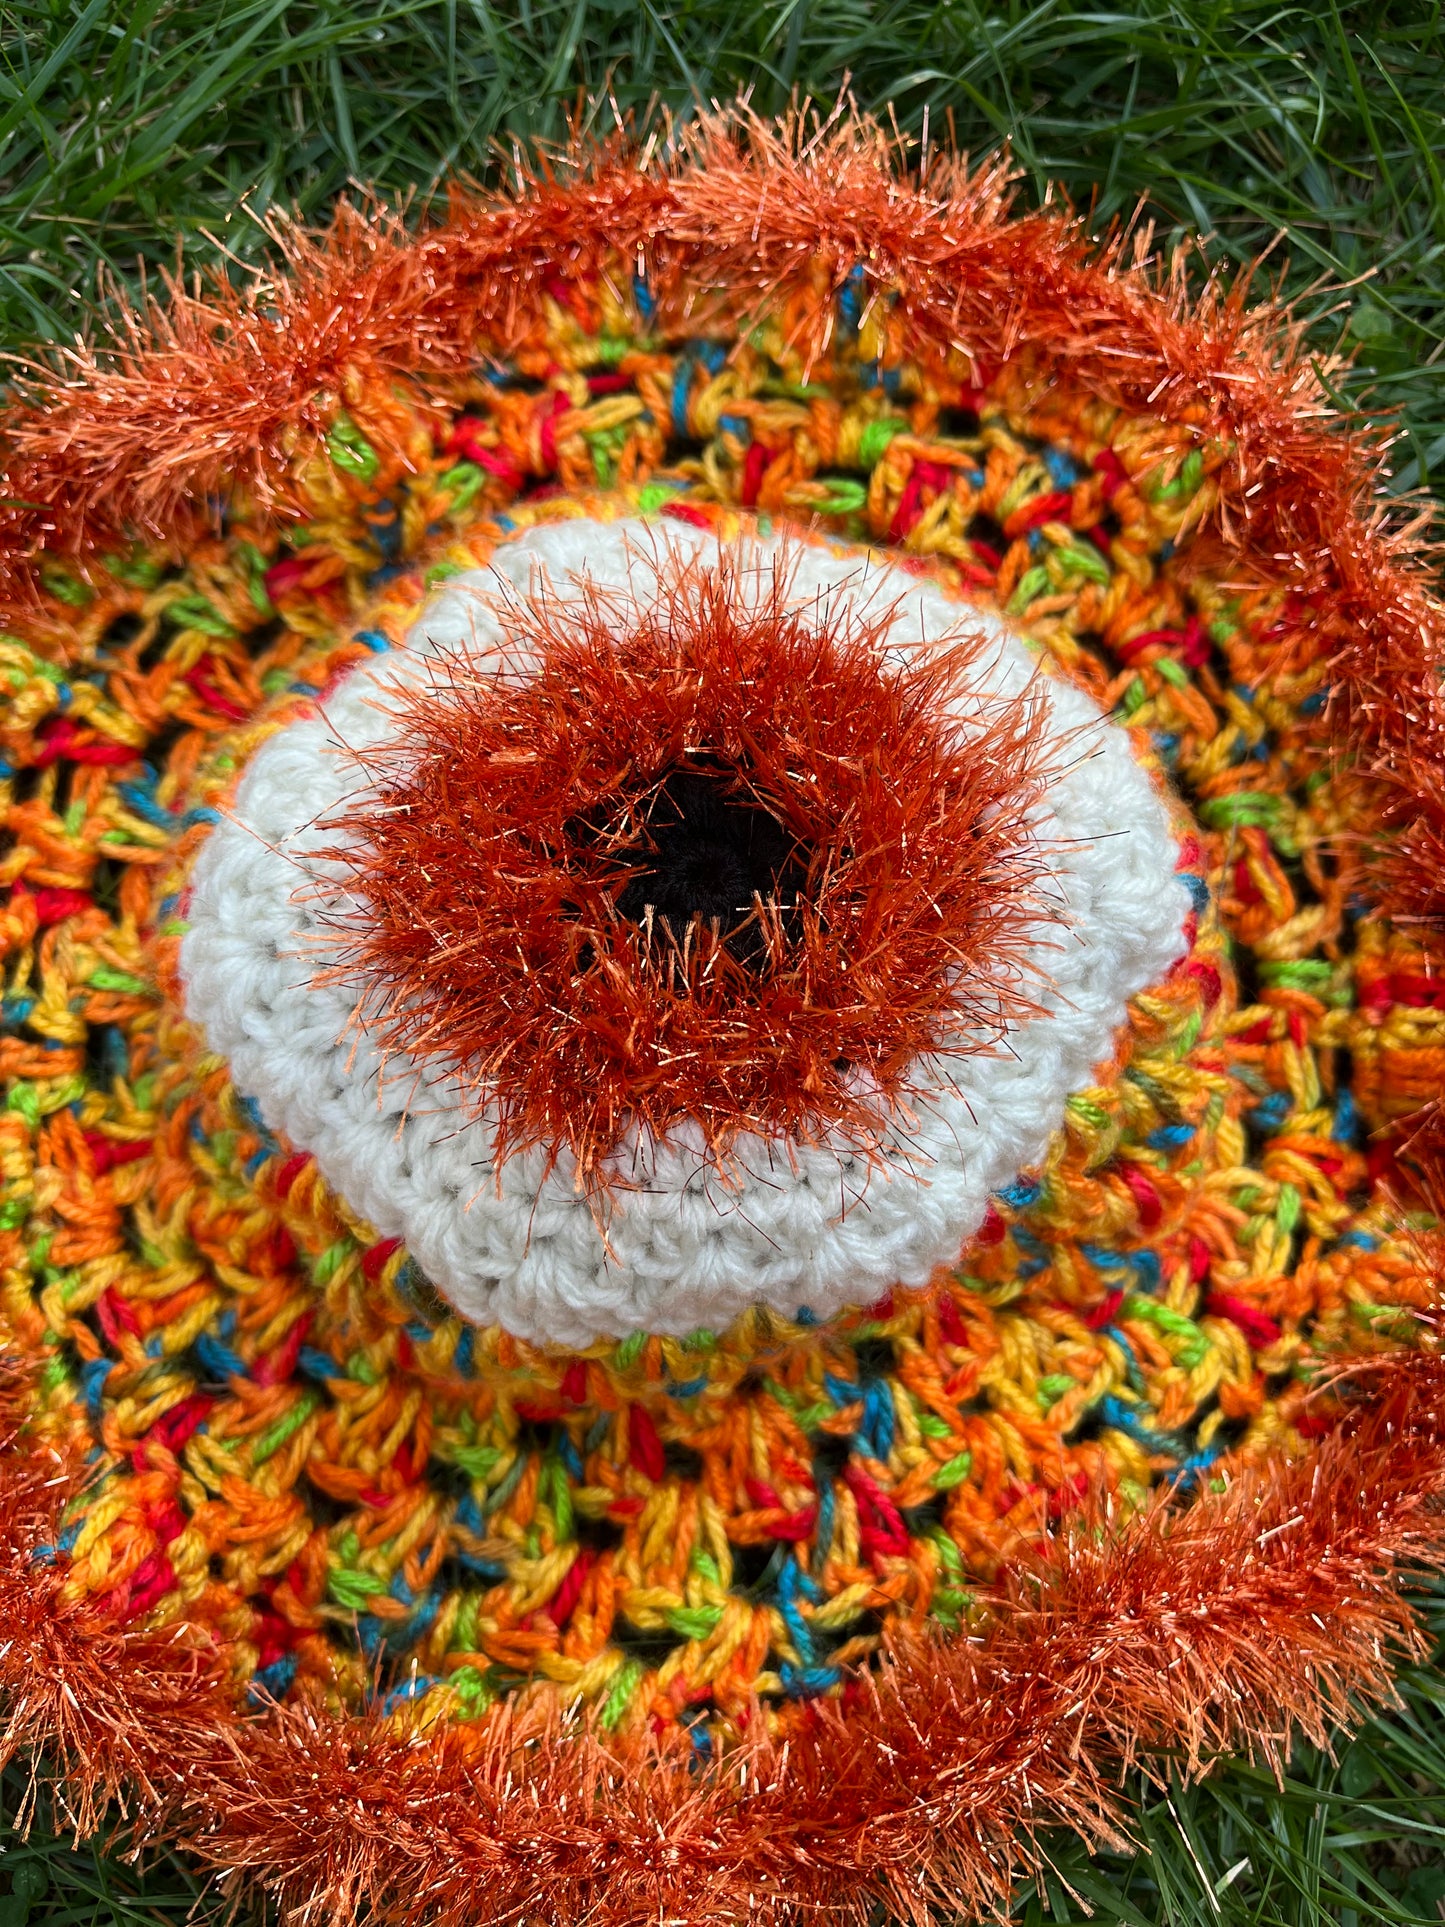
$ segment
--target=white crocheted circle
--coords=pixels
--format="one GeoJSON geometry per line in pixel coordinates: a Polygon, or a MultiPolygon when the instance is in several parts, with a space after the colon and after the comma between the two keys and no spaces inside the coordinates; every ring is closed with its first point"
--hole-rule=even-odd
{"type": "MultiPolygon", "coordinates": [[[[396,738],[387,691],[428,681],[435,654],[464,648],[526,674],[497,606],[508,597],[578,598],[580,577],[644,601],[666,554],[717,552],[715,536],[687,525],[573,520],[539,528],[498,549],[488,567],[451,579],[422,612],[401,649],[357,667],[325,701],[324,714],[291,723],[261,744],[196,864],[181,962],[186,1008],[273,1130],[313,1154],[323,1178],[381,1235],[401,1238],[427,1277],[464,1317],[538,1343],[572,1347],[641,1330],[674,1334],[724,1326],[753,1303],[823,1316],[876,1299],[891,1285],[922,1286],[979,1226],[992,1193],[1042,1156],[1068,1097],[1110,1053],[1129,1000],[1181,956],[1187,903],[1164,805],[1121,732],[1073,685],[1041,673],[1037,657],[1000,622],[867,552],[790,544],[792,599],[800,610],[894,610],[886,648],[900,657],[965,633],[987,638],[953,718],[962,737],[982,738],[991,706],[1035,683],[1050,734],[1071,744],[1035,821],[1067,921],[1039,924],[1040,1013],[1011,1026],[1004,1047],[986,1054],[940,1053],[913,1067],[910,1117],[873,1164],[844,1144],[738,1140],[725,1182],[686,1133],[621,1146],[604,1228],[564,1154],[549,1173],[543,1149],[493,1161],[494,1120],[449,1072],[387,1051],[352,1027],[355,987],[316,981],[339,920],[365,911],[347,892],[320,825],[362,785],[353,754],[396,738]]],[[[761,576],[780,556],[778,539],[750,538],[761,576]]]]}

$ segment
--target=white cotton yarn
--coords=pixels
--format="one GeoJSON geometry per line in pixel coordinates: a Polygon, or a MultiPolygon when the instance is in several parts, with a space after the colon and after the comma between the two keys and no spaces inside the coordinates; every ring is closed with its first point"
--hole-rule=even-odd
{"type": "Polygon", "coordinates": [[[887,650],[903,654],[967,632],[986,638],[955,716],[961,734],[983,735],[991,705],[1034,682],[1050,736],[1068,742],[1036,822],[1067,922],[1039,924],[1040,1012],[1016,1023],[992,1054],[939,1054],[914,1068],[912,1114],[873,1164],[843,1143],[790,1144],[750,1136],[735,1143],[726,1180],[685,1134],[620,1147],[604,1225],[564,1155],[550,1172],[542,1149],[493,1162],[494,1120],[450,1073],[388,1051],[351,1027],[355,988],[317,982],[340,915],[362,913],[336,869],[316,857],[329,841],[323,822],[364,785],[353,756],[397,735],[386,691],[427,682],[437,652],[493,654],[519,676],[529,672],[498,611],[504,597],[579,598],[581,577],[645,600],[668,551],[710,560],[718,538],[685,524],[574,520],[539,527],[498,548],[488,567],[451,579],[425,608],[401,649],[357,667],[326,700],[323,715],[293,722],[262,743],[240,781],[232,813],[214,829],[197,859],[180,964],[187,1011],[274,1131],[313,1154],[323,1178],[381,1235],[401,1238],[430,1281],[465,1318],[540,1344],[578,1348],[600,1337],[720,1329],[754,1303],[822,1316],[874,1300],[892,1285],[922,1286],[980,1225],[991,1194],[1043,1155],[1067,1099],[1109,1054],[1129,1000],[1181,956],[1187,903],[1164,805],[1120,730],[1077,688],[1049,674],[1003,623],[867,552],[760,536],[743,539],[760,579],[784,558],[799,609],[894,609],[887,650]]]}

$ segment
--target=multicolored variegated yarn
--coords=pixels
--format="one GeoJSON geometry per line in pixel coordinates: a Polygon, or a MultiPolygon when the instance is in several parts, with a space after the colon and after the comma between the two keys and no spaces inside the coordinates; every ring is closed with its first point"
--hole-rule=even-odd
{"type": "Polygon", "coordinates": [[[1357,872],[1379,805],[1362,772],[1331,752],[1329,654],[1280,651],[1291,588],[1232,576],[1213,530],[1226,446],[1072,384],[1026,344],[1001,367],[918,352],[856,272],[840,289],[827,352],[804,358],[787,311],[764,313],[744,339],[654,332],[648,287],[558,275],[512,359],[419,390],[358,380],[337,397],[324,448],[298,443],[291,521],[242,496],[209,532],[45,565],[42,601],[2,637],[4,778],[3,1317],[8,1347],[33,1367],[26,1426],[87,1466],[40,1560],[64,1601],[125,1628],[187,1628],[214,1643],[239,1704],[379,1714],[401,1735],[478,1722],[499,1706],[583,1708],[616,1740],[685,1735],[701,1761],[757,1729],[800,1734],[829,1705],[846,1718],[878,1649],[901,1631],[984,1632],[1005,1577],[1103,1491],[1122,1522],[1163,1491],[1184,1508],[1254,1468],[1306,1458],[1339,1422],[1338,1368],[1417,1345],[1438,1282],[1391,1181],[1404,1123],[1445,1086],[1445,990],[1416,933],[1369,910],[1357,872]],[[817,1325],[758,1309],[727,1330],[611,1339],[559,1354],[457,1320],[396,1239],[380,1239],[325,1185],[305,1147],[277,1141],[181,1012],[175,967],[189,868],[254,749],[358,661],[398,644],[430,589],[521,530],[584,513],[729,530],[743,515],[874,545],[1007,619],[1131,733],[1137,756],[1171,786],[1191,915],[1186,958],[1144,994],[1097,1085],[1074,1094],[1045,1161],[1002,1191],[951,1276],[817,1325]]]}
{"type": "Polygon", "coordinates": [[[1270,608],[1185,579],[1178,559],[1209,497],[1208,460],[1172,458],[1166,433],[1033,388],[1021,372],[946,398],[857,338],[807,383],[776,339],[728,361],[721,343],[664,354],[632,314],[593,335],[559,311],[542,380],[513,371],[471,384],[453,420],[438,425],[392,398],[356,397],[306,481],[316,515],[286,546],[240,522],[178,567],[144,555],[48,588],[75,628],[77,657],[62,673],[13,640],[12,875],[7,1209],[30,1261],[9,1302],[17,1330],[54,1348],[46,1396],[52,1424],[90,1429],[105,1469],[64,1520],[67,1585],[121,1615],[214,1624],[257,1691],[359,1698],[380,1678],[399,1719],[466,1717],[533,1683],[600,1703],[603,1721],[728,1721],[761,1692],[793,1699],[833,1691],[893,1614],[967,1624],[975,1586],[1099,1478],[1131,1497],[1309,1436],[1304,1399],[1322,1364],[1394,1338],[1427,1290],[1414,1249],[1369,1196],[1364,1142],[1445,1075],[1445,998],[1378,925],[1344,948],[1349,877],[1325,875],[1317,851],[1352,808],[1348,787],[1300,766],[1322,667],[1267,681],[1270,608]],[[735,503],[887,542],[1000,606],[1143,737],[1197,812],[1185,859],[1200,914],[1189,961],[1144,998],[1108,1083],[1075,1096],[1047,1167],[1011,1186],[947,1289],[878,1306],[816,1333],[760,1313],[729,1333],[678,1341],[633,1337],[560,1362],[445,1318],[403,1251],[374,1240],[322,1186],[304,1152],[276,1145],[154,987],[175,927],[172,893],[148,941],[148,890],[207,829],[206,801],[277,716],[401,633],[423,589],[534,519],[576,512],[576,491],[614,483],[643,510],[714,521],[735,503]]]}

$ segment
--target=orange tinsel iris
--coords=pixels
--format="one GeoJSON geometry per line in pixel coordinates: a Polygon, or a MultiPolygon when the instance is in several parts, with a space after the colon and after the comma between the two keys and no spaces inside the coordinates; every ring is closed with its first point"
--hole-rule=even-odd
{"type": "Polygon", "coordinates": [[[357,987],[357,1017],[390,1051],[442,1063],[495,1113],[498,1157],[530,1144],[568,1150],[590,1175],[633,1126],[660,1138],[692,1119],[714,1153],[746,1131],[803,1136],[837,1126],[867,1150],[906,1092],[920,1054],[988,1049],[1029,1005],[1029,938],[1046,914],[1033,887],[1042,861],[1030,818],[1044,782],[1035,696],[991,703],[986,746],[966,741],[947,713],[979,645],[958,639],[906,664],[882,653],[893,610],[861,615],[790,601],[786,566],[739,563],[726,555],[714,566],[668,558],[645,605],[583,583],[580,599],[507,604],[504,624],[527,674],[464,654],[439,659],[428,686],[399,695],[390,746],[364,755],[365,794],[326,824],[365,912],[344,924],[336,971],[357,987]],[[753,858],[749,900],[686,915],[657,878],[687,805],[704,793],[712,824],[725,818],[753,858]]]}

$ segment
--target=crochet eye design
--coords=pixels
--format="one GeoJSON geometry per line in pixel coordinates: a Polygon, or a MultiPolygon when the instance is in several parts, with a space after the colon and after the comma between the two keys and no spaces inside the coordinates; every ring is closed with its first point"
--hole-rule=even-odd
{"type": "Polygon", "coordinates": [[[436,595],[400,648],[353,670],[317,709],[264,740],[197,862],[181,962],[187,1008],[272,1128],[314,1154],[325,1177],[381,1235],[396,1237],[463,1316],[542,1344],[722,1327],[754,1302],[822,1316],[929,1278],[980,1224],[990,1194],[1042,1153],[1067,1097],[1108,1054],[1127,1002],[1180,955],[1186,905],[1164,807],[1121,732],[994,619],[868,554],[749,533],[731,543],[691,526],[573,520],[533,530],[436,595]]]}

